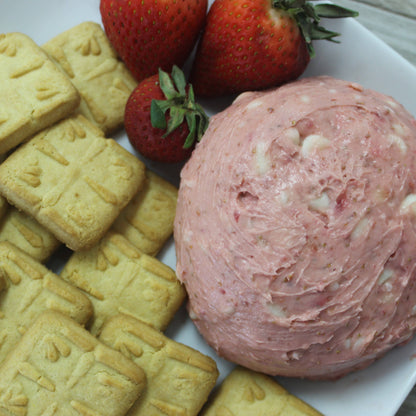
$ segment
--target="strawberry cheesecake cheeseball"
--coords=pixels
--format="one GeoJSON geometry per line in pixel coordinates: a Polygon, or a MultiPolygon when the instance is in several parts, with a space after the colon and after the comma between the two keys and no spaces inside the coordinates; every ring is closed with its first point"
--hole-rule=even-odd
{"type": "Polygon", "coordinates": [[[394,99],[352,83],[327,77],[318,77],[297,81],[272,91],[243,93],[229,108],[213,117],[206,133],[182,172],[175,226],[178,277],[185,284],[189,297],[190,316],[205,339],[220,355],[233,362],[267,374],[322,379],[338,378],[353,370],[363,368],[392,348],[409,340],[416,329],[416,120],[394,99]]]}

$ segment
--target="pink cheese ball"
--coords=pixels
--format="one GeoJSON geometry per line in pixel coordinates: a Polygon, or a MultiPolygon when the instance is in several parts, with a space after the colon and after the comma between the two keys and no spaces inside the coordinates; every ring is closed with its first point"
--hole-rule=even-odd
{"type": "Polygon", "coordinates": [[[190,315],[199,331],[220,356],[246,367],[268,374],[330,380],[365,367],[392,348],[409,340],[414,335],[416,324],[416,121],[399,103],[392,98],[352,83],[326,76],[300,80],[271,91],[243,93],[229,108],[213,117],[208,130],[182,171],[174,233],[176,246],[178,276],[188,290],[190,315]]]}

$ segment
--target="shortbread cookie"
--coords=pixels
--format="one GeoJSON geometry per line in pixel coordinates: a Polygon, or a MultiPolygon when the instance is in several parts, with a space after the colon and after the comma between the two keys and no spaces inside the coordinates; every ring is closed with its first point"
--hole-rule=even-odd
{"type": "Polygon", "coordinates": [[[100,340],[113,348],[119,350],[143,369],[147,379],[147,387],[145,393],[133,406],[127,416],[156,416],[177,415],[196,416],[206,401],[217,380],[219,374],[214,360],[196,350],[168,338],[158,331],[137,319],[124,315],[118,315],[106,323],[100,336],[100,340]]]}
{"type": "Polygon", "coordinates": [[[236,367],[226,378],[207,404],[201,414],[201,416],[269,416],[273,415],[286,416],[323,416],[316,410],[297,397],[291,394],[270,377],[241,367],[236,367]]]}
{"type": "Polygon", "coordinates": [[[80,101],[80,95],[67,77],[57,67],[43,50],[29,37],[20,33],[0,34],[0,155],[18,145],[40,130],[67,116],[76,109],[80,101]]]}
{"type": "Polygon", "coordinates": [[[75,321],[57,312],[48,312],[42,313],[0,367],[0,416],[37,415],[100,416],[123,416],[139,396],[145,386],[144,371],[120,353],[100,342],[75,321]]]}
{"type": "Polygon", "coordinates": [[[60,34],[42,46],[48,53],[61,67],[69,77],[80,93],[82,98],[78,111],[99,127],[107,134],[122,126],[124,119],[124,109],[128,98],[137,83],[122,61],[117,56],[105,33],[99,24],[92,22],[84,22],[60,34]]]}
{"type": "Polygon", "coordinates": [[[7,353],[12,349],[26,329],[42,311],[50,309],[63,312],[83,325],[91,318],[93,312],[91,302],[82,292],[65,281],[9,242],[0,242],[0,285],[3,289],[0,293],[0,362],[4,359],[7,353]]]}
{"type": "Polygon", "coordinates": [[[94,318],[90,330],[95,335],[99,333],[104,322],[109,318],[121,312],[138,318],[158,329],[164,330],[184,300],[185,294],[184,288],[177,279],[174,271],[154,257],[144,254],[132,245],[121,235],[110,231],[93,249],[73,253],[59,275],[86,293],[89,297],[94,307],[94,318]]]}
{"type": "Polygon", "coordinates": [[[11,154],[0,166],[0,192],[15,206],[33,217],[55,235],[57,239],[63,242],[73,250],[85,249],[92,246],[102,237],[118,215],[140,188],[144,180],[144,164],[137,158],[112,139],[106,139],[98,128],[81,115],[68,118],[38,134],[11,154]]]}
{"type": "Polygon", "coordinates": [[[150,255],[156,255],[171,235],[173,231],[173,226],[176,210],[176,204],[178,191],[177,188],[153,172],[147,170],[145,183],[142,189],[133,198],[117,218],[112,227],[112,229],[124,235],[129,241],[143,252],[150,255]]]}
{"type": "Polygon", "coordinates": [[[51,255],[61,244],[55,237],[55,236],[33,218],[26,214],[9,205],[5,214],[0,220],[0,241],[9,241],[35,259],[43,263],[47,261],[51,255]]]}

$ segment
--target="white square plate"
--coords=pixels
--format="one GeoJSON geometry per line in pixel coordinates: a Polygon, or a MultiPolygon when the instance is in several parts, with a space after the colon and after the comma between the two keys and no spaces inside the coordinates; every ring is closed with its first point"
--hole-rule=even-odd
{"type": "MultiPolygon", "coordinates": [[[[347,376],[335,382],[312,382],[295,379],[276,379],[292,393],[302,398],[327,416],[349,416],[354,415],[377,416],[393,416],[416,382],[416,338],[404,347],[397,348],[367,369],[347,376]]],[[[352,19],[343,19],[336,21],[328,21],[326,26],[342,33],[340,45],[323,41],[315,42],[316,56],[310,64],[304,76],[324,74],[360,83],[365,86],[392,96],[402,103],[416,117],[416,70],[412,65],[352,19]]],[[[8,32],[19,31],[31,36],[38,44],[42,44],[54,36],[71,27],[86,20],[101,22],[99,10],[99,0],[2,0],[0,4],[0,32],[8,32]]],[[[185,308],[181,308],[166,332],[168,336],[191,346],[216,359],[221,374],[219,382],[223,380],[233,365],[215,356],[214,352],[204,343],[187,316],[185,308]]],[[[156,171],[176,185],[178,184],[178,166],[163,167],[156,164],[148,164],[149,168],[156,171]]],[[[170,266],[175,268],[174,242],[170,241],[159,258],[170,266]]],[[[211,100],[204,103],[209,113],[217,112],[229,103],[225,100],[211,100]]],[[[125,133],[121,132],[116,138],[124,146],[133,152],[125,133]]],[[[53,266],[60,267],[58,261],[53,266]]]]}

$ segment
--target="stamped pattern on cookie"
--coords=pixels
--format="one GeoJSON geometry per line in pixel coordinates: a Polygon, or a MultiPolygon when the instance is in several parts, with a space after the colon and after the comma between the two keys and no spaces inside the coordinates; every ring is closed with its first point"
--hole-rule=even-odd
{"type": "Polygon", "coordinates": [[[0,221],[0,241],[11,241],[19,248],[30,255],[35,259],[41,262],[45,262],[59,246],[60,242],[44,227],[31,217],[9,205],[7,211],[0,221]]]}
{"type": "Polygon", "coordinates": [[[73,116],[38,134],[0,165],[0,188],[10,201],[20,209],[32,216],[59,239],[75,251],[94,244],[101,238],[120,212],[124,208],[141,186],[144,179],[144,164],[112,139],[106,139],[101,131],[82,116],[73,116]]]}
{"type": "Polygon", "coordinates": [[[6,356],[26,331],[28,326],[32,323],[41,312],[50,309],[59,311],[71,317],[80,323],[85,324],[92,315],[92,305],[88,298],[80,291],[57,276],[27,254],[8,242],[0,242],[0,276],[3,289],[0,293],[1,316],[0,323],[0,363],[6,356]]]}
{"type": "Polygon", "coordinates": [[[107,321],[100,335],[100,340],[121,352],[141,367],[145,371],[147,379],[147,387],[146,391],[139,401],[135,403],[129,412],[129,416],[145,416],[149,415],[172,416],[184,415],[189,416],[195,416],[203,406],[215,384],[218,376],[218,371],[215,361],[198,351],[170,339],[157,330],[141,321],[129,316],[120,314],[107,321]]]}
{"type": "Polygon", "coordinates": [[[87,251],[77,252],[72,255],[60,273],[61,277],[86,293],[89,297],[94,307],[94,318],[90,329],[93,334],[98,334],[103,324],[108,318],[121,312],[130,315],[137,317],[158,329],[165,329],[184,299],[185,295],[184,289],[177,279],[174,271],[154,257],[142,253],[121,235],[110,230],[98,245],[87,251]]]}
{"type": "Polygon", "coordinates": [[[124,108],[128,98],[137,83],[125,66],[117,56],[100,25],[93,22],[84,22],[60,34],[42,46],[63,69],[77,88],[82,97],[81,103],[78,111],[98,126],[108,135],[123,124],[124,114],[124,108]]]}
{"type": "Polygon", "coordinates": [[[0,154],[9,150],[28,138],[35,133],[68,115],[79,105],[80,97],[77,91],[70,81],[62,74],[49,58],[46,53],[27,36],[20,33],[0,34],[0,154]]]}
{"type": "Polygon", "coordinates": [[[145,378],[142,370],[118,352],[104,345],[73,320],[57,312],[47,312],[40,315],[0,368],[0,415],[17,416],[29,414],[49,415],[60,414],[91,416],[123,416],[138,397],[145,385],[145,378]]]}

